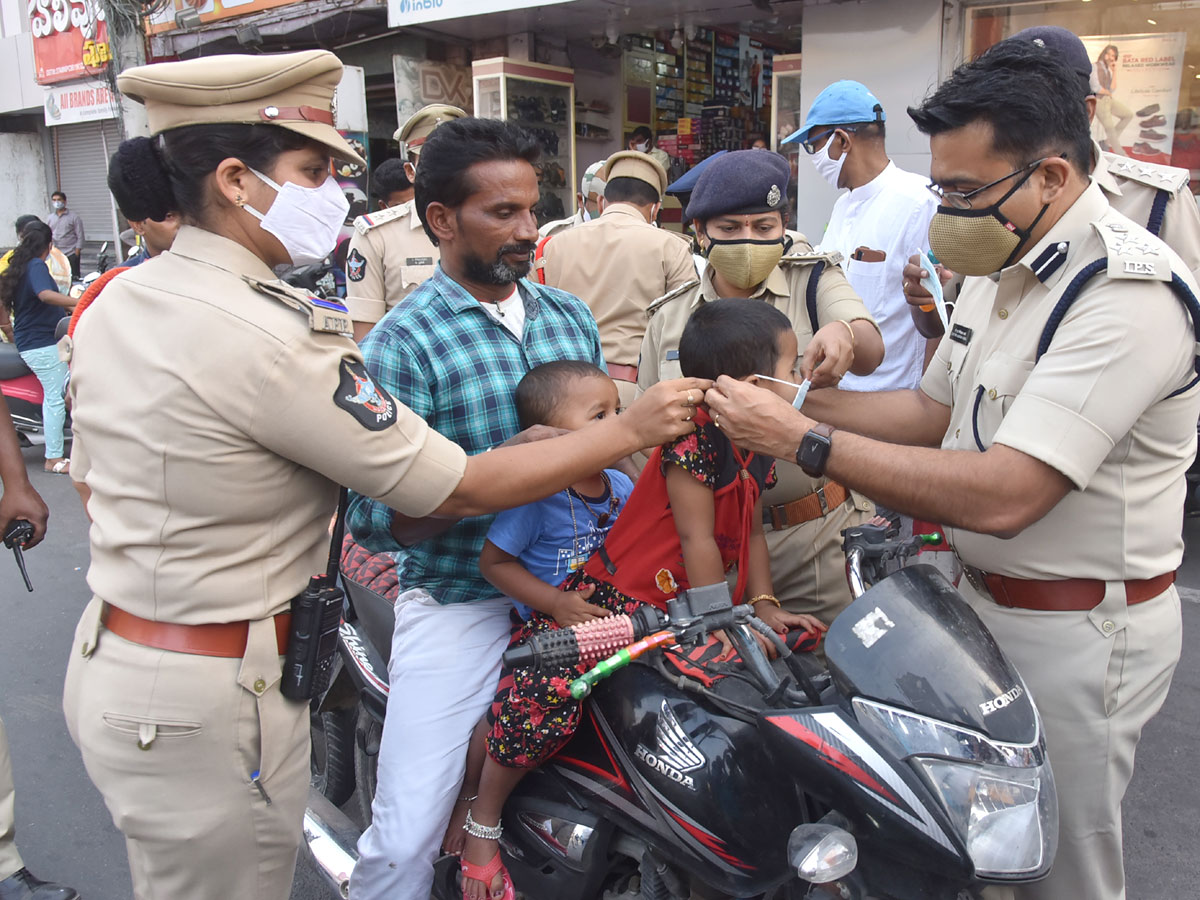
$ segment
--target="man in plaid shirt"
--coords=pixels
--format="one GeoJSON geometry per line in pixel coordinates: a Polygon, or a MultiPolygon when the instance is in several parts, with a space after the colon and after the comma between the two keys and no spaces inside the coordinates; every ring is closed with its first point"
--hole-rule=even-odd
{"type": "MultiPolygon", "coordinates": [[[[540,198],[535,170],[539,147],[527,134],[506,122],[466,118],[442,124],[426,142],[416,180],[416,209],[427,232],[442,252],[437,272],[388,313],[361,344],[367,367],[377,383],[469,453],[484,452],[515,437],[519,429],[513,393],[527,370],[548,361],[578,358],[605,367],[596,324],[587,306],[575,296],[525,280],[538,236],[533,210],[540,198]]],[[[404,550],[389,673],[391,690],[378,763],[378,782],[371,826],[362,836],[350,894],[357,900],[428,900],[433,862],[459,793],[469,736],[495,694],[501,655],[508,641],[511,601],[500,596],[479,574],[478,561],[491,515],[458,521],[409,519],[368,498],[353,495],[347,520],[355,539],[373,552],[404,550]]]]}

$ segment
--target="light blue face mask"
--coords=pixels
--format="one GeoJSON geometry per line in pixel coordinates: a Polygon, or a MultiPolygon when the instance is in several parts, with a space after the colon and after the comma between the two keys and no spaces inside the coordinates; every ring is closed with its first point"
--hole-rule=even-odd
{"type": "Polygon", "coordinates": [[[754,377],[777,383],[787,385],[796,388],[797,392],[792,404],[793,408],[800,410],[805,400],[811,385],[811,379],[805,379],[799,386],[795,383],[759,374],[754,377]]]}

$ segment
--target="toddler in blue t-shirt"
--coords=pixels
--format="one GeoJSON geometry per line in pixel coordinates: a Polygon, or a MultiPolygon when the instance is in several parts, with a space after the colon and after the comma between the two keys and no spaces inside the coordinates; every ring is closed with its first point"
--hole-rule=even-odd
{"type": "MultiPolygon", "coordinates": [[[[533,609],[552,617],[565,627],[608,615],[608,611],[587,602],[593,587],[576,592],[562,592],[558,587],[600,547],[633,488],[630,478],[615,469],[607,469],[542,500],[500,513],[491,525],[480,559],[480,571],[489,582],[510,597],[522,619],[529,620],[533,609]]],[[[556,361],[530,369],[518,385],[515,399],[522,430],[538,424],[572,431],[617,413],[619,403],[617,389],[610,377],[593,364],[581,361],[556,361]]]]}

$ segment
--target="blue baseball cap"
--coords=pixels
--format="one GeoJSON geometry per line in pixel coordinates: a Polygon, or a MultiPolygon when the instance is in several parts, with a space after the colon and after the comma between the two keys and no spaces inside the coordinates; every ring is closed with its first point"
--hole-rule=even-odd
{"type": "Polygon", "coordinates": [[[842,80],[829,85],[816,97],[809,110],[803,127],[786,138],[782,143],[804,142],[815,129],[831,126],[868,122],[886,122],[886,116],[880,103],[873,93],[860,83],[852,80],[842,80]]]}

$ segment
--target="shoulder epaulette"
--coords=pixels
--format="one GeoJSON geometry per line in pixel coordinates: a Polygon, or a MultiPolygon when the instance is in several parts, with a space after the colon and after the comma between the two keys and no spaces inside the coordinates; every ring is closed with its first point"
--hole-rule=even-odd
{"type": "Polygon", "coordinates": [[[1160,240],[1112,210],[1091,224],[1105,245],[1107,260],[1107,275],[1112,279],[1171,281],[1172,275],[1166,245],[1160,240]]]}
{"type": "Polygon", "coordinates": [[[647,318],[651,317],[664,305],[674,299],[691,291],[701,284],[700,279],[693,279],[653,301],[647,308],[646,313],[647,318]]]}
{"type": "Polygon", "coordinates": [[[347,308],[338,301],[324,299],[280,281],[264,281],[244,274],[242,279],[256,291],[272,298],[295,310],[307,314],[311,331],[326,333],[353,334],[353,324],[347,308]]]}
{"type": "Polygon", "coordinates": [[[358,216],[354,221],[354,230],[360,234],[366,234],[372,229],[404,217],[411,211],[411,201],[398,206],[382,209],[371,213],[358,216]]]}
{"type": "Polygon", "coordinates": [[[1151,163],[1106,152],[1104,156],[1105,165],[1112,174],[1158,189],[1166,190],[1175,194],[1189,183],[1190,174],[1187,169],[1151,163]]]}

